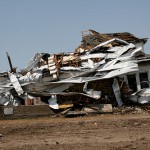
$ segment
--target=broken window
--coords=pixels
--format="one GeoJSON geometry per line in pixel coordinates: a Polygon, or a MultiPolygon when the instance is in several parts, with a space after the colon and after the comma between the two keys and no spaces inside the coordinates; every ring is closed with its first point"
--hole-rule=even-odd
{"type": "Polygon", "coordinates": [[[141,89],[146,88],[148,88],[149,87],[148,74],[146,71],[145,73],[141,73],[139,74],[140,80],[141,89]]]}
{"type": "Polygon", "coordinates": [[[136,92],[137,90],[136,76],[135,74],[129,74],[131,75],[127,75],[128,81],[129,86],[132,91],[132,92],[136,92]]]}

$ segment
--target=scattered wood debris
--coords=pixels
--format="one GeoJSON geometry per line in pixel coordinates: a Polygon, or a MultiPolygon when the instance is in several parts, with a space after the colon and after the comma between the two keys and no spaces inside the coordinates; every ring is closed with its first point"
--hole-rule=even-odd
{"type": "Polygon", "coordinates": [[[150,56],[144,53],[144,45],[148,39],[146,38],[140,39],[131,34],[126,32],[122,33],[117,33],[101,34],[93,30],[91,30],[82,32],[82,40],[81,44],[74,52],[70,53],[48,54],[50,53],[36,53],[34,57],[31,59],[26,67],[17,72],[15,67],[13,67],[11,59],[8,53],[7,54],[10,67],[10,71],[0,73],[0,105],[4,106],[35,105],[49,105],[51,109],[59,110],[58,112],[62,111],[62,114],[71,115],[86,114],[84,113],[96,111],[99,112],[105,112],[101,109],[96,110],[85,106],[92,106],[98,107],[103,104],[109,104],[109,112],[112,112],[112,107],[117,106],[121,107],[128,104],[150,104],[150,56]]]}

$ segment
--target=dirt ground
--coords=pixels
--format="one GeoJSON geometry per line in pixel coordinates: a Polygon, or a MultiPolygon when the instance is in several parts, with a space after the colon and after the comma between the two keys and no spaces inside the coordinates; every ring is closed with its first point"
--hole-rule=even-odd
{"type": "Polygon", "coordinates": [[[109,114],[92,116],[85,117],[69,118],[47,118],[49,117],[43,118],[29,119],[7,120],[0,120],[0,149],[3,150],[32,150],[30,149],[37,150],[51,150],[49,149],[58,150],[91,150],[91,149],[95,150],[99,149],[104,150],[122,150],[127,149],[150,150],[150,114],[143,114],[113,115],[109,114]]]}

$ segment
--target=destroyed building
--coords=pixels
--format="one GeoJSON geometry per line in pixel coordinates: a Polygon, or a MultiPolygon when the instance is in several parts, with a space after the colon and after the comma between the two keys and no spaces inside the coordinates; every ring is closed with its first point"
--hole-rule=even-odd
{"type": "Polygon", "coordinates": [[[101,34],[93,30],[90,30],[82,32],[82,40],[81,44],[74,52],[70,53],[48,54],[50,53],[36,53],[25,68],[17,72],[15,68],[13,68],[9,57],[10,68],[11,68],[10,72],[6,72],[0,73],[0,105],[6,106],[31,105],[35,104],[42,105],[48,105],[53,109],[71,108],[75,109],[84,110],[83,107],[93,104],[93,105],[106,104],[112,104],[112,106],[118,106],[120,107],[132,103],[146,104],[150,102],[150,56],[144,53],[144,45],[147,41],[147,38],[138,38],[131,34],[126,32],[120,33],[101,34]]]}

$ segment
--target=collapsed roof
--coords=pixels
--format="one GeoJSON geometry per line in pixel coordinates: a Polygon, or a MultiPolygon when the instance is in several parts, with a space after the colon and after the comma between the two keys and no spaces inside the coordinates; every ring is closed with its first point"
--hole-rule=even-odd
{"type": "MultiPolygon", "coordinates": [[[[50,96],[55,95],[50,102],[56,104],[56,95],[63,95],[67,96],[74,95],[81,95],[95,99],[100,99],[101,95],[101,91],[96,90],[92,87],[89,88],[88,83],[94,81],[98,82],[105,79],[113,79],[120,75],[139,71],[137,58],[146,56],[143,50],[142,45],[135,45],[138,43],[146,44],[147,39],[140,39],[136,37],[129,33],[123,33],[101,34],[93,30],[89,30],[89,35],[83,35],[81,45],[74,51],[76,52],[68,53],[53,54],[45,53],[36,53],[34,57],[30,61],[26,67],[19,72],[15,72],[17,71],[11,67],[11,72],[1,73],[0,76],[0,105],[13,105],[16,100],[18,104],[28,98],[39,96],[50,96]],[[70,90],[71,87],[76,87],[77,85],[81,85],[81,90],[70,90]]],[[[118,98],[118,95],[120,95],[118,81],[115,79],[112,88],[116,97],[117,102],[121,107],[122,103],[118,98]]]]}
{"type": "MultiPolygon", "coordinates": [[[[147,41],[147,38],[143,38],[141,39],[134,36],[134,35],[127,32],[117,33],[111,33],[101,34],[93,30],[89,30],[87,31],[82,31],[82,42],[80,46],[79,47],[79,48],[88,49],[94,48],[96,46],[102,43],[112,39],[121,39],[129,43],[133,43],[134,44],[139,43],[143,43],[144,45],[147,41]]],[[[112,43],[114,47],[118,45],[117,42],[112,43]]]]}

